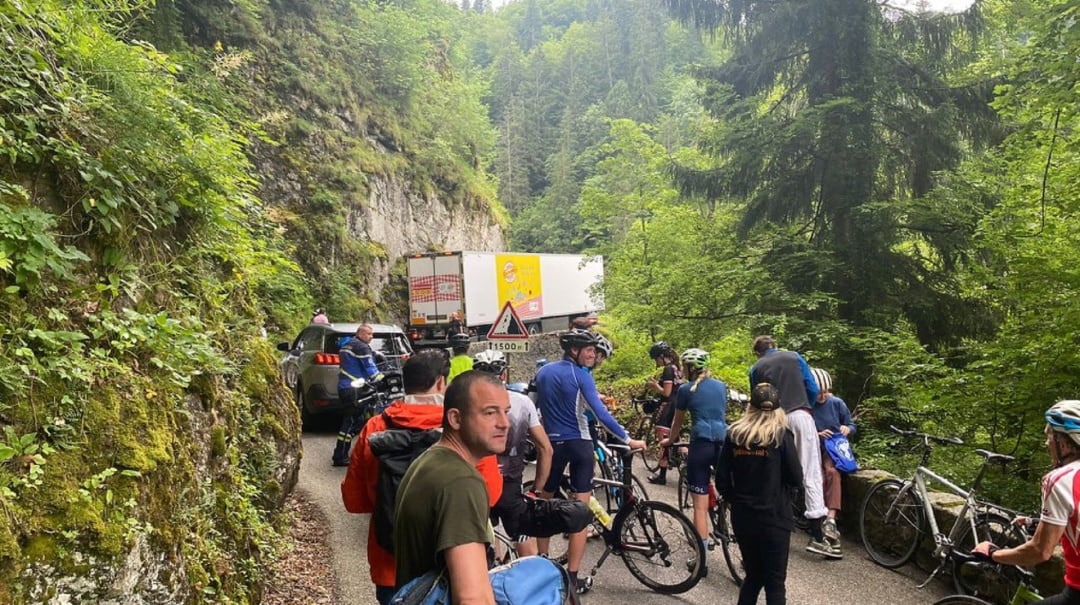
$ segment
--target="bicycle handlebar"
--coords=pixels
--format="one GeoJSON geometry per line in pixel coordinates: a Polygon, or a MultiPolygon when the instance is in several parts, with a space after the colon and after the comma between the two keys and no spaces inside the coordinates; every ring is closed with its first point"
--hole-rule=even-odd
{"type": "Polygon", "coordinates": [[[890,425],[890,429],[894,432],[904,436],[916,436],[942,444],[947,445],[963,445],[964,443],[961,439],[954,437],[943,437],[920,432],[918,431],[901,429],[893,425],[890,425]]]}

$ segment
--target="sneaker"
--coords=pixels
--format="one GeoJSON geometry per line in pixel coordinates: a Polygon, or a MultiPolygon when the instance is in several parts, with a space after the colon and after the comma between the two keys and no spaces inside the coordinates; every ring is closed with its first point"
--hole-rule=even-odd
{"type": "Polygon", "coordinates": [[[838,560],[843,558],[843,553],[842,546],[839,541],[835,541],[828,540],[828,550],[829,552],[824,555],[830,559],[838,560]]]}
{"type": "Polygon", "coordinates": [[[830,546],[825,540],[816,540],[811,538],[805,550],[808,552],[824,556],[829,556],[831,551],[830,546]]]}
{"type": "Polygon", "coordinates": [[[579,595],[585,594],[591,590],[593,584],[593,580],[592,576],[587,576],[583,578],[578,578],[576,584],[575,589],[575,593],[579,595]]]}
{"type": "Polygon", "coordinates": [[[651,484],[658,485],[666,485],[666,477],[665,477],[658,474],[648,477],[647,481],[651,484]]]}
{"type": "Polygon", "coordinates": [[[840,533],[838,530],[835,519],[827,518],[822,523],[822,531],[827,540],[831,543],[839,543],[840,537],[840,533]]]}

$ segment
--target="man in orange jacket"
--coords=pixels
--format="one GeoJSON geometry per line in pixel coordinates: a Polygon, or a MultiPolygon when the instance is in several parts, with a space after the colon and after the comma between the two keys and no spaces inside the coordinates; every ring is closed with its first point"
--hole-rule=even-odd
{"type": "MultiPolygon", "coordinates": [[[[395,427],[422,430],[441,428],[443,415],[443,394],[446,388],[449,362],[444,350],[428,349],[419,352],[410,358],[403,367],[403,379],[406,396],[388,407],[384,413],[395,427]]],[[[385,417],[381,414],[371,418],[362,429],[352,450],[348,471],[341,485],[341,493],[346,510],[352,513],[370,514],[375,512],[379,469],[378,460],[372,452],[368,441],[372,434],[388,429],[385,417]]],[[[376,587],[376,598],[381,605],[387,605],[394,593],[396,564],[394,556],[377,542],[375,528],[369,525],[367,551],[371,578],[376,587]]],[[[489,505],[493,505],[500,499],[503,483],[495,455],[483,459],[477,467],[487,486],[489,505]]]]}

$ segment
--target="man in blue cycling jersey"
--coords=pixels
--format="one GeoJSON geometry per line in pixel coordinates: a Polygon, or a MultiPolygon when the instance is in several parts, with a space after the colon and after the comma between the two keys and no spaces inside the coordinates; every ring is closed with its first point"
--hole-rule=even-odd
{"type": "Polygon", "coordinates": [[[339,372],[338,395],[343,405],[347,405],[339,431],[336,445],[332,458],[332,466],[348,466],[351,442],[362,426],[365,419],[363,412],[357,405],[360,391],[360,381],[371,382],[380,382],[384,376],[378,369],[374,360],[374,354],[369,344],[373,338],[374,328],[368,324],[362,324],[357,330],[355,337],[346,342],[339,350],[339,372]]]}
{"type": "MultiPolygon", "coordinates": [[[[585,412],[587,407],[606,430],[633,449],[645,448],[644,441],[630,439],[624,428],[615,420],[601,401],[589,369],[595,364],[597,356],[597,335],[586,330],[574,329],[560,335],[560,345],[564,352],[563,360],[545,365],[536,373],[537,404],[542,416],[542,422],[553,447],[551,472],[543,488],[542,497],[551,499],[566,469],[569,465],[571,485],[579,501],[588,502],[591,496],[594,465],[593,448],[585,412]]],[[[577,576],[584,553],[586,538],[585,530],[570,535],[567,559],[567,568],[576,591],[580,594],[588,590],[590,584],[577,576]]],[[[541,543],[541,551],[547,545],[541,543]]]]}

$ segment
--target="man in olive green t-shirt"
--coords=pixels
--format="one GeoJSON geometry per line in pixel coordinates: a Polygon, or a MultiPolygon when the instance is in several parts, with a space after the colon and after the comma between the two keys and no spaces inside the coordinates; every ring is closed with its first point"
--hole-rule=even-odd
{"type": "Polygon", "coordinates": [[[453,603],[494,604],[494,596],[487,574],[487,546],[492,541],[487,492],[483,479],[476,469],[479,459],[505,451],[509,428],[508,414],[510,407],[508,393],[498,377],[489,373],[471,370],[458,376],[446,391],[444,398],[443,433],[439,441],[414,461],[404,476],[398,489],[394,514],[394,550],[396,561],[396,580],[398,588],[429,571],[446,568],[453,603]]]}

